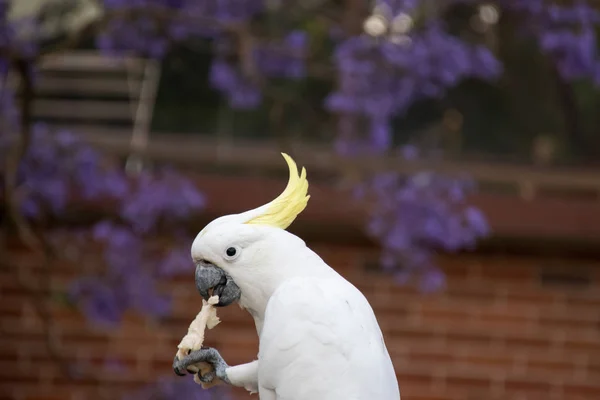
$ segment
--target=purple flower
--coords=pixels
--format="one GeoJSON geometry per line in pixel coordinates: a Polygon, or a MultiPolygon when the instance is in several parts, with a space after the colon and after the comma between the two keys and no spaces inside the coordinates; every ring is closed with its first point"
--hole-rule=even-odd
{"type": "MultiPolygon", "coordinates": [[[[34,124],[32,128],[32,140],[18,171],[19,189],[22,197],[20,203],[21,211],[28,217],[34,219],[51,215],[60,215],[67,210],[72,194],[82,194],[85,200],[113,200],[121,211],[120,219],[104,220],[96,224],[77,240],[70,239],[71,246],[87,246],[91,240],[103,243],[106,268],[92,275],[84,274],[70,286],[70,298],[76,302],[83,313],[92,321],[110,325],[118,324],[123,312],[129,309],[135,309],[148,316],[161,317],[170,311],[170,299],[158,289],[157,280],[167,272],[171,274],[185,271],[184,264],[189,267],[189,254],[185,264],[182,258],[170,260],[169,272],[158,261],[162,258],[146,244],[147,238],[154,236],[160,227],[160,233],[173,232],[181,243],[191,243],[191,239],[180,234],[181,220],[205,206],[205,198],[192,181],[171,169],[165,169],[143,173],[135,179],[126,175],[124,170],[110,159],[85,144],[74,134],[63,131],[53,132],[44,124],[34,124]]],[[[13,138],[7,135],[0,138],[0,155],[4,155],[13,138]]]]}
{"type": "Polygon", "coordinates": [[[85,315],[89,317],[92,321],[113,326],[119,323],[122,311],[122,306],[117,299],[113,288],[98,280],[88,278],[84,278],[77,281],[72,285],[70,293],[71,299],[77,302],[80,306],[85,315]]]}
{"type": "Polygon", "coordinates": [[[445,277],[443,273],[437,269],[433,269],[435,270],[430,270],[426,271],[421,279],[420,283],[420,287],[422,291],[427,293],[437,291],[444,287],[445,283],[445,277]]]}
{"type": "Polygon", "coordinates": [[[228,91],[233,89],[237,85],[238,78],[237,74],[233,67],[228,63],[222,60],[215,60],[211,66],[210,75],[210,81],[213,86],[217,89],[224,91],[228,91]]]}
{"type": "Polygon", "coordinates": [[[465,211],[465,218],[468,225],[478,234],[484,236],[489,234],[490,228],[483,214],[480,210],[473,207],[467,207],[465,211]]]}
{"type": "Polygon", "coordinates": [[[185,273],[194,270],[190,253],[191,242],[190,245],[185,247],[171,249],[159,264],[158,271],[161,276],[170,276],[181,273],[185,273]]]}
{"type": "MultiPolygon", "coordinates": [[[[463,248],[469,248],[479,239],[488,235],[490,231],[482,212],[471,205],[464,204],[466,194],[472,190],[472,182],[423,171],[415,174],[406,176],[394,173],[385,173],[377,175],[368,181],[360,184],[362,190],[371,194],[371,200],[375,202],[371,208],[371,214],[367,227],[368,233],[378,240],[383,249],[381,262],[384,270],[391,272],[398,283],[407,283],[412,276],[420,275],[420,288],[427,291],[442,287],[443,278],[433,264],[432,254],[437,249],[456,251],[463,248]]],[[[404,149],[410,159],[417,156],[416,149],[408,147],[404,149]]]]}
{"type": "Polygon", "coordinates": [[[419,152],[417,147],[412,145],[404,145],[400,150],[401,157],[408,161],[411,161],[417,159],[419,155],[419,152]]]}

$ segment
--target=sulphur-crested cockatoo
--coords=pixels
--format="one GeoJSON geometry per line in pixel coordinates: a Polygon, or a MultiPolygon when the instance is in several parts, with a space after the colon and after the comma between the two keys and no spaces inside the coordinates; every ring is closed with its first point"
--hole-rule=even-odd
{"type": "Polygon", "coordinates": [[[196,265],[195,277],[197,289],[205,300],[213,294],[220,296],[217,306],[226,306],[236,302],[253,316],[259,338],[258,359],[242,365],[229,366],[215,348],[204,348],[174,361],[174,370],[179,376],[188,372],[187,367],[203,361],[213,365],[215,371],[199,377],[202,382],[210,382],[217,377],[228,384],[244,387],[252,392],[258,392],[260,400],[400,400],[400,394],[396,375],[377,320],[369,303],[360,291],[329,266],[298,237],[285,230],[304,209],[309,199],[305,168],[299,175],[295,162],[287,155],[283,154],[290,172],[288,185],[279,197],[265,205],[239,214],[223,216],[209,223],[196,237],[191,248],[191,255],[196,265]]]}

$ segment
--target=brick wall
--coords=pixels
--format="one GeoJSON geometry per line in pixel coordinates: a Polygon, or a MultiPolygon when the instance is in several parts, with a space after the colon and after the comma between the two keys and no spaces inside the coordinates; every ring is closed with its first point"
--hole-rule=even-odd
{"type": "MultiPolygon", "coordinates": [[[[385,335],[399,378],[403,400],[475,400],[600,399],[600,269],[586,261],[547,259],[502,255],[463,255],[444,258],[440,261],[449,278],[447,290],[439,294],[424,295],[394,285],[387,276],[364,266],[377,257],[372,248],[316,245],[315,249],[333,266],[361,289],[372,303],[385,335]]],[[[20,400],[71,400],[103,398],[117,399],[119,394],[171,373],[171,363],[178,342],[199,309],[200,300],[191,277],[165,282],[165,288],[174,294],[175,308],[168,320],[152,323],[133,315],[128,315],[122,328],[117,331],[87,325],[79,313],[57,302],[47,300],[52,318],[51,340],[69,360],[85,365],[94,377],[75,381],[66,379],[48,353],[42,321],[17,278],[39,283],[44,273],[31,255],[20,253],[12,262],[19,264],[19,277],[5,268],[0,270],[0,329],[0,398],[20,400]]],[[[257,352],[257,340],[251,318],[237,307],[230,307],[219,312],[223,323],[208,334],[207,343],[220,349],[227,361],[233,364],[251,361],[257,352]]],[[[80,266],[62,260],[54,266],[50,282],[54,289],[62,287],[80,271],[80,266]]],[[[241,399],[253,398],[241,391],[236,391],[241,399]]]]}

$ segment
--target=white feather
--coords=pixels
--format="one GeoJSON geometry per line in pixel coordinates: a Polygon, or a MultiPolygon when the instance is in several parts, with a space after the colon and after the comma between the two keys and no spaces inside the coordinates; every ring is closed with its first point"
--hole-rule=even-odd
{"type": "Polygon", "coordinates": [[[316,399],[339,400],[399,400],[400,396],[396,376],[375,316],[367,300],[355,287],[338,275],[326,279],[310,277],[292,278],[281,285],[273,295],[268,304],[260,340],[258,375],[259,391],[275,391],[277,400],[309,400],[316,399]]]}

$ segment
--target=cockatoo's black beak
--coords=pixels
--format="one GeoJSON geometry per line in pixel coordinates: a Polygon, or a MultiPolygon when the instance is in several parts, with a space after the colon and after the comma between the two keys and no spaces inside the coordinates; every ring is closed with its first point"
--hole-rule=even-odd
{"type": "Polygon", "coordinates": [[[197,288],[202,297],[207,301],[213,295],[219,295],[219,301],[216,305],[221,307],[229,305],[239,299],[241,295],[241,291],[230,275],[226,273],[223,269],[219,268],[207,261],[201,261],[196,264],[195,280],[197,288]],[[212,293],[209,292],[212,288],[212,293]]]}

